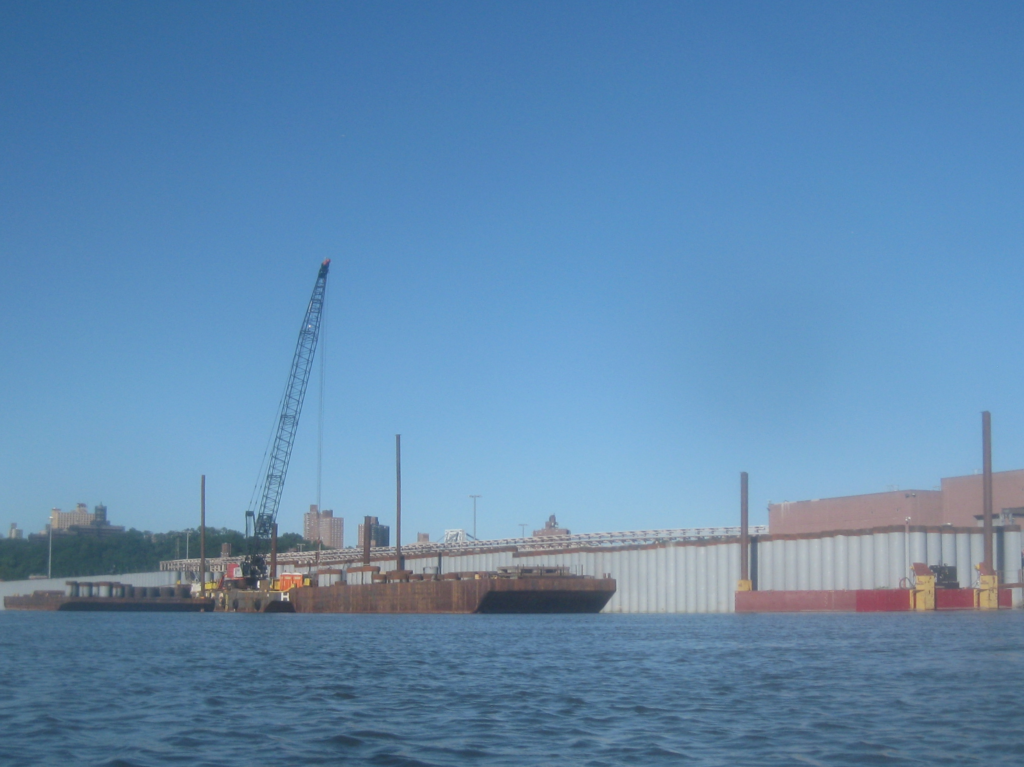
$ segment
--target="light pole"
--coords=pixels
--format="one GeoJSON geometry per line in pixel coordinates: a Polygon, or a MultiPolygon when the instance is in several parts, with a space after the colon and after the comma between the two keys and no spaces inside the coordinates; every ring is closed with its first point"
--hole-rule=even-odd
{"type": "Polygon", "coordinates": [[[521,537],[525,539],[525,529],[527,525],[526,523],[518,523],[521,528],[521,537]]]}
{"type": "MultiPolygon", "coordinates": [[[[905,517],[905,545],[904,549],[905,561],[905,573],[909,580],[913,578],[913,564],[911,561],[911,545],[910,530],[911,516],[905,517]]],[[[905,499],[916,498],[916,493],[905,493],[905,499]]],[[[899,515],[899,507],[896,514],[899,515]]]]}
{"type": "Polygon", "coordinates": [[[473,539],[477,541],[476,517],[477,503],[477,499],[481,497],[480,495],[470,495],[469,497],[473,499],[473,539]]]}
{"type": "Polygon", "coordinates": [[[48,535],[48,566],[47,577],[49,580],[52,576],[52,523],[47,525],[48,535]]]}

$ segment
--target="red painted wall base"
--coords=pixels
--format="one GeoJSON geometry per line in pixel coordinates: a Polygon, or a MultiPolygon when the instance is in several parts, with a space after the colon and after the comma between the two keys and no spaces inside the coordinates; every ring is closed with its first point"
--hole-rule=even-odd
{"type": "MultiPolygon", "coordinates": [[[[905,589],[876,589],[870,590],[825,591],[763,591],[735,592],[735,612],[899,612],[911,610],[910,591],[905,589]]],[[[974,589],[936,589],[936,610],[974,609],[974,589]]],[[[1001,589],[999,593],[999,608],[1011,608],[1012,596],[1010,589],[1001,589]]]]}

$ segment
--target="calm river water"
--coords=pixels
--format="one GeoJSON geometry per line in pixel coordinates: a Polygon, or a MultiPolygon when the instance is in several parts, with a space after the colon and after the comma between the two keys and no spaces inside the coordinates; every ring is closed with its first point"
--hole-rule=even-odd
{"type": "Polygon", "coordinates": [[[82,614],[0,612],[0,764],[6,765],[620,765],[1024,765],[1024,611],[994,614],[774,615],[427,616],[82,614]]]}

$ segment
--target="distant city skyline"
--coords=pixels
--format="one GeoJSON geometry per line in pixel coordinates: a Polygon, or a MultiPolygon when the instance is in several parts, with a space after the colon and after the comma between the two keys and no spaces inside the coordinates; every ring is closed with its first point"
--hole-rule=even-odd
{"type": "Polygon", "coordinates": [[[750,472],[751,524],[767,523],[767,503],[933,486],[936,478],[969,475],[981,466],[979,413],[992,412],[994,469],[1024,468],[1020,288],[1024,280],[1023,6],[1017,4],[603,3],[509,4],[186,4],[5,4],[0,7],[0,200],[0,435],[0,523],[34,531],[53,506],[102,497],[118,524],[152,531],[198,527],[200,475],[207,475],[207,525],[241,530],[277,410],[302,316],[321,260],[332,259],[321,339],[325,368],[322,492],[317,493],[317,360],[282,496],[279,529],[298,532],[311,502],[350,520],[395,520],[394,434],[402,433],[402,541],[474,526],[468,495],[481,494],[476,524],[480,538],[514,537],[554,516],[573,533],[735,524],[740,471],[750,472]]]}

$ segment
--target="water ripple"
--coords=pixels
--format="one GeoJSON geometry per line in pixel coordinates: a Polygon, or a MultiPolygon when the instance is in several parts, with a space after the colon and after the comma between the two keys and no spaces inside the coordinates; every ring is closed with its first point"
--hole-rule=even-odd
{"type": "Polygon", "coordinates": [[[1024,747],[1010,713],[1024,684],[1024,612],[995,615],[533,616],[313,616],[56,614],[0,612],[0,763],[146,767],[263,764],[523,767],[527,765],[828,765],[1024,765],[1024,747]]]}

